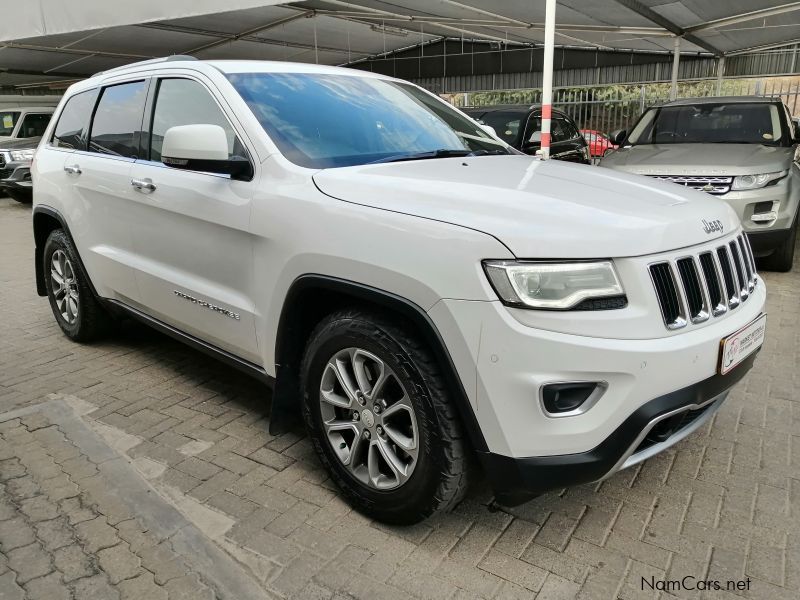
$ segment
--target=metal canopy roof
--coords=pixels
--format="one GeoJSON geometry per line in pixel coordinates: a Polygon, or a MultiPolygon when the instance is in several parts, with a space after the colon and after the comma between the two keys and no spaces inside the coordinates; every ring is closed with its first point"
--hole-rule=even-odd
{"type": "MultiPolygon", "coordinates": [[[[18,4],[20,15],[13,27],[0,24],[0,87],[62,86],[72,80],[133,61],[170,54],[193,54],[201,58],[254,58],[342,65],[445,38],[493,41],[509,48],[542,44],[546,4],[539,0],[312,0],[276,5],[276,0],[247,0],[227,4],[247,7],[225,12],[211,13],[213,3],[190,0],[171,0],[166,8],[155,1],[140,2],[126,20],[125,10],[82,24],[81,13],[98,0],[75,0],[69,4],[69,20],[61,20],[52,0],[32,0],[18,4]]],[[[558,0],[556,44],[565,47],[644,52],[672,52],[675,36],[681,37],[681,52],[722,56],[800,43],[800,2],[777,0],[558,0]]]]}

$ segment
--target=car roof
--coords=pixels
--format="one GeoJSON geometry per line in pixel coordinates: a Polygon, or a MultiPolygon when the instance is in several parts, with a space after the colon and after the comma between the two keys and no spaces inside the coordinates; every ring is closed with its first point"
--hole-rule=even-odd
{"type": "Polygon", "coordinates": [[[502,104],[499,105],[467,107],[462,109],[465,112],[480,112],[483,114],[493,112],[510,111],[508,112],[517,111],[525,111],[541,109],[541,104],[502,104]]]}
{"type": "Polygon", "coordinates": [[[769,104],[780,103],[779,99],[757,96],[719,96],[715,97],[700,97],[679,99],[661,104],[660,106],[679,106],[705,104],[727,104],[750,103],[758,103],[769,104]]]}

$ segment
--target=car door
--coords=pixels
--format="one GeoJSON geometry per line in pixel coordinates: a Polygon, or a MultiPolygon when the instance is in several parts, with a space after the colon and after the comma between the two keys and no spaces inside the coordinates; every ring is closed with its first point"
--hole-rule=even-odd
{"type": "Polygon", "coordinates": [[[58,197],[58,205],[65,215],[83,263],[99,295],[125,301],[137,301],[138,293],[131,265],[133,242],[129,225],[130,169],[136,156],[146,93],[147,81],[142,79],[85,91],[70,98],[60,115],[47,151],[36,158],[40,174],[52,169],[58,172],[39,179],[58,189],[49,191],[49,195],[58,197]]]}
{"type": "Polygon", "coordinates": [[[587,155],[587,145],[586,141],[580,134],[577,128],[566,115],[554,111],[551,123],[551,157],[563,161],[584,163],[588,162],[587,155]]]}
{"type": "Polygon", "coordinates": [[[223,128],[228,138],[230,155],[253,156],[242,144],[243,134],[235,129],[209,82],[179,75],[154,79],[145,127],[144,154],[132,167],[130,180],[136,214],[131,224],[137,252],[136,278],[142,294],[143,310],[165,323],[247,360],[259,362],[254,323],[253,282],[253,241],[249,228],[252,198],[257,180],[237,181],[226,175],[189,171],[166,166],[161,161],[161,149],[165,133],[171,127],[194,124],[213,124],[223,128]]]}

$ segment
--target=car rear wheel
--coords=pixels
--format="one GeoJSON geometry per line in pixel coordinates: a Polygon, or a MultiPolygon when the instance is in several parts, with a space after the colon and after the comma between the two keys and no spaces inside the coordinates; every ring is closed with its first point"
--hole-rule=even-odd
{"type": "Polygon", "coordinates": [[[349,502],[360,511],[383,522],[398,524],[415,523],[438,511],[450,508],[462,498],[467,486],[467,465],[465,443],[459,419],[447,396],[437,364],[425,346],[406,330],[383,316],[355,310],[347,310],[330,315],[316,327],[309,340],[302,366],[303,414],[310,438],[320,459],[349,502]]]}
{"type": "Polygon", "coordinates": [[[107,332],[112,319],[93,295],[88,278],[83,270],[73,243],[63,230],[57,229],[50,234],[45,244],[43,255],[43,269],[47,294],[55,318],[62,331],[72,340],[82,342],[94,340],[107,332]]]}

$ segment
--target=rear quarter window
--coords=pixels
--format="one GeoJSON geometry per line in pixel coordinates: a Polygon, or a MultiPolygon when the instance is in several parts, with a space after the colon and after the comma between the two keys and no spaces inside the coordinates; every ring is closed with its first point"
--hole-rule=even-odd
{"type": "Polygon", "coordinates": [[[51,142],[51,146],[71,149],[84,149],[86,144],[86,136],[92,111],[98,92],[97,88],[76,94],[68,99],[58,119],[51,142]]]}

